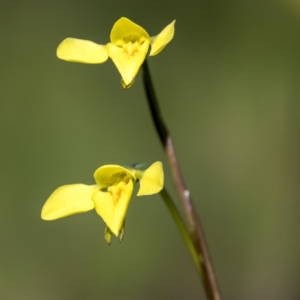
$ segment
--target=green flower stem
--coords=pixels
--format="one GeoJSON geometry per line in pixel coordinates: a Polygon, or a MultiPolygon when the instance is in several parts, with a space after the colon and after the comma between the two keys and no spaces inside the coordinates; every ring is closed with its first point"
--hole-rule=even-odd
{"type": "Polygon", "coordinates": [[[175,184],[183,206],[188,225],[189,232],[193,242],[195,250],[197,251],[198,256],[202,258],[199,262],[199,267],[201,270],[202,280],[208,300],[221,300],[221,297],[216,278],[213,268],[208,249],[203,231],[189,191],[186,186],[179,165],[171,136],[161,114],[158,102],[156,97],[149,70],[147,60],[145,60],[142,67],[143,82],[149,106],[154,124],[167,156],[175,184]]]}
{"type": "Polygon", "coordinates": [[[163,199],[179,230],[189,251],[199,274],[200,276],[201,274],[201,270],[199,267],[201,258],[196,251],[193,243],[180,214],[172,199],[166,189],[164,188],[160,193],[160,194],[163,199]]]}

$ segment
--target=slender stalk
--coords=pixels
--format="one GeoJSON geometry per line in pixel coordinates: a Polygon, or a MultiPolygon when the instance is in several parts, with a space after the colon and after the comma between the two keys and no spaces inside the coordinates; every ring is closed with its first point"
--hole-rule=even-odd
{"type": "Polygon", "coordinates": [[[171,136],[161,114],[158,102],[156,97],[149,70],[147,60],[145,60],[142,67],[143,82],[149,106],[154,124],[158,134],[167,156],[174,181],[187,219],[188,227],[195,249],[197,252],[198,256],[202,258],[199,262],[199,267],[202,274],[202,280],[208,300],[221,300],[221,297],[216,278],[213,268],[205,238],[200,221],[196,212],[190,193],[185,184],[180,168],[171,136]]]}
{"type": "Polygon", "coordinates": [[[188,232],[180,214],[166,189],[164,188],[160,193],[160,194],[163,199],[179,230],[190,253],[199,274],[200,276],[201,274],[201,270],[199,267],[199,260],[201,260],[201,256],[200,258],[195,248],[193,242],[191,239],[189,232],[188,232]]]}

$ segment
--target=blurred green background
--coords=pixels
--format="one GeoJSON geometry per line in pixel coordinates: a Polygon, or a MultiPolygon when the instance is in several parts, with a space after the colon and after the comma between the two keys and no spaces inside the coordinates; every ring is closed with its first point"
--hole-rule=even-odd
{"type": "Polygon", "coordinates": [[[172,133],[185,178],[194,199],[204,227],[224,299],[281,299],[300,299],[299,279],[300,273],[299,211],[300,124],[299,120],[300,70],[300,5],[298,0],[283,1],[259,0],[245,1],[229,0],[141,1],[135,0],[121,1],[111,0],[9,1],[1,0],[0,5],[1,58],[0,103],[0,178],[1,182],[0,195],[0,298],[5,300],[122,299],[205,299],[203,289],[191,260],[167,210],[159,196],[133,198],[127,216],[125,240],[120,244],[114,237],[111,247],[107,246],[103,238],[104,224],[94,211],[51,222],[40,220],[41,207],[53,190],[62,185],[73,183],[93,184],[93,172],[103,164],[127,164],[160,160],[164,162],[167,187],[177,200],[164,155],[153,127],[145,99],[140,74],[131,90],[122,91],[118,72],[111,61],[101,65],[84,65],[64,62],[55,57],[56,46],[66,37],[88,39],[100,43],[108,42],[111,28],[116,20],[124,15],[142,26],[153,36],[173,20],[177,19],[174,39],[159,56],[149,58],[149,64],[165,118],[172,133]]]}

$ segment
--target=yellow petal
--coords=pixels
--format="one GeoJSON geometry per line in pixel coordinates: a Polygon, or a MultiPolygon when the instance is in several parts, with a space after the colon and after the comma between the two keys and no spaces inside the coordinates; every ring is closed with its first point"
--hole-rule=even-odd
{"type": "Polygon", "coordinates": [[[137,196],[148,195],[158,193],[162,190],[164,183],[164,175],[162,163],[158,161],[158,162],[153,163],[150,167],[143,172],[141,173],[140,184],[140,188],[138,193],[137,196]]]}
{"type": "Polygon", "coordinates": [[[133,183],[130,179],[128,183],[121,182],[116,185],[109,187],[107,192],[99,191],[95,192],[92,197],[95,207],[96,211],[102,218],[106,224],[109,229],[117,236],[122,228],[125,218],[128,207],[132,195],[133,187],[133,183]]]}
{"type": "Polygon", "coordinates": [[[106,46],[97,44],[91,41],[72,38],[67,38],[61,42],[57,49],[57,55],[60,59],[72,62],[75,62],[91,64],[96,64],[105,62],[108,58],[108,54],[106,48],[106,46]]]}
{"type": "Polygon", "coordinates": [[[148,39],[150,42],[150,38],[147,32],[140,26],[128,19],[124,17],[122,17],[115,23],[113,27],[110,35],[111,43],[118,45],[119,45],[125,42],[125,43],[129,41],[133,42],[137,41],[141,42],[145,39],[148,39]]]}
{"type": "Polygon", "coordinates": [[[71,215],[73,214],[86,212],[94,208],[94,204],[92,200],[92,194],[100,188],[95,185],[90,186],[82,184],[75,184],[71,185],[67,185],[60,187],[54,191],[43,206],[41,215],[42,219],[47,220],[53,220],[71,215]]]}
{"type": "Polygon", "coordinates": [[[149,40],[145,40],[141,45],[136,42],[134,43],[124,44],[123,48],[115,45],[116,44],[108,43],[107,48],[109,56],[113,61],[122,77],[123,83],[124,81],[125,88],[129,88],[132,84],[138,72],[140,67],[144,61],[148,51],[149,45],[149,40]]]}
{"type": "Polygon", "coordinates": [[[154,56],[161,52],[168,43],[173,39],[175,28],[175,21],[177,20],[174,20],[174,21],[164,28],[157,36],[151,37],[151,50],[149,55],[152,56],[154,56]]]}
{"type": "Polygon", "coordinates": [[[134,172],[121,166],[117,165],[104,165],[96,170],[94,174],[94,177],[96,182],[100,188],[106,188],[114,184],[116,184],[123,180],[126,176],[134,181],[135,181],[134,172]]]}

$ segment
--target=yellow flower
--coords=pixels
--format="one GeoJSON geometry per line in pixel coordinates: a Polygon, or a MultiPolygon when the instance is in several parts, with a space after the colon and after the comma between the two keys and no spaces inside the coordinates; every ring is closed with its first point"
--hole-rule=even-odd
{"type": "Polygon", "coordinates": [[[124,89],[131,87],[139,70],[140,67],[145,59],[151,44],[150,56],[154,56],[161,52],[166,45],[172,40],[174,33],[175,20],[162,30],[157,36],[151,37],[148,34],[144,29],[130,20],[122,16],[114,25],[111,32],[110,37],[111,42],[106,45],[100,45],[91,41],[72,38],[67,38],[61,42],[57,49],[57,54],[58,58],[68,61],[75,62],[93,64],[103,63],[110,57],[113,61],[121,75],[122,79],[122,85],[124,89]]]}
{"type": "Polygon", "coordinates": [[[117,165],[106,165],[97,169],[94,174],[96,185],[73,184],[60,187],[54,191],[45,203],[42,209],[41,216],[43,220],[53,220],[79,213],[90,211],[94,208],[106,224],[109,231],[118,236],[124,225],[124,221],[135,183],[139,180],[140,186],[138,196],[154,194],[160,192],[163,187],[164,177],[163,170],[161,162],[156,162],[144,171],[131,168],[127,168],[117,165]]]}

